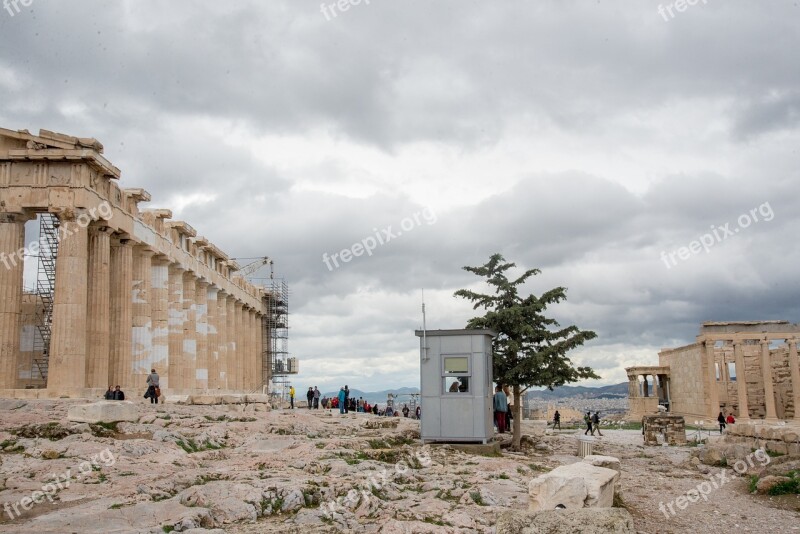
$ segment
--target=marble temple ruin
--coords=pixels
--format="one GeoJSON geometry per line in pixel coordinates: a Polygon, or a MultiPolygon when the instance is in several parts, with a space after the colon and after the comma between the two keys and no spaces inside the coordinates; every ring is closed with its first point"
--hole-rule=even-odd
{"type": "Polygon", "coordinates": [[[800,336],[800,325],[783,321],[764,321],[718,322],[704,322],[695,342],[690,345],[659,351],[659,366],[639,366],[626,369],[629,381],[630,418],[639,420],[643,415],[657,413],[660,405],[672,414],[715,422],[720,411],[733,414],[739,423],[753,422],[776,423],[782,420],[800,422],[800,366],[798,360],[797,341],[800,336]]]}
{"type": "Polygon", "coordinates": [[[153,367],[160,374],[162,390],[173,395],[207,391],[260,392],[269,379],[269,331],[266,327],[271,292],[238,276],[239,265],[186,222],[173,220],[171,210],[140,208],[151,196],[142,189],[122,189],[118,184],[121,172],[103,156],[103,145],[93,138],[79,138],[43,130],[37,134],[0,128],[0,397],[99,396],[110,385],[120,385],[130,396],[143,394],[146,376],[153,367]],[[50,217],[54,238],[49,249],[44,237],[26,240],[26,221],[50,217]],[[41,256],[38,290],[23,289],[24,256],[41,256]],[[42,264],[51,281],[40,278],[42,264]]]}

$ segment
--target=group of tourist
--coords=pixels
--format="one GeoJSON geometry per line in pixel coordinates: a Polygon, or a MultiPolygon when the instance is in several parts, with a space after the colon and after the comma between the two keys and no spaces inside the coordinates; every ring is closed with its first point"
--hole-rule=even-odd
{"type": "Polygon", "coordinates": [[[494,421],[498,433],[510,432],[511,428],[513,399],[508,385],[502,385],[498,384],[493,399],[494,421]]]}
{"type": "MultiPolygon", "coordinates": [[[[391,405],[381,409],[377,404],[371,404],[362,397],[351,397],[349,387],[346,385],[341,387],[338,396],[332,397],[322,396],[317,386],[309,387],[306,396],[308,409],[324,409],[331,410],[338,409],[341,415],[352,412],[361,413],[370,413],[380,416],[400,416],[401,411],[404,417],[421,418],[421,407],[417,406],[413,413],[406,403],[401,410],[395,410],[391,405]]],[[[295,392],[293,385],[289,390],[290,402],[290,408],[294,410],[295,392]]]]}
{"type": "Polygon", "coordinates": [[[594,415],[588,410],[584,417],[584,421],[587,426],[587,428],[583,435],[591,434],[593,437],[596,430],[598,435],[602,437],[603,436],[600,430],[600,419],[599,412],[595,411],[594,415]]]}
{"type": "Polygon", "coordinates": [[[735,424],[735,419],[732,413],[728,413],[727,419],[721,410],[720,411],[717,420],[719,424],[720,428],[720,434],[722,434],[728,424],[735,424]]]}
{"type": "MultiPolygon", "coordinates": [[[[147,389],[144,395],[144,399],[149,397],[151,404],[158,404],[158,399],[161,395],[159,376],[154,368],[151,371],[146,380],[147,389]]],[[[121,401],[125,400],[125,395],[119,385],[113,386],[109,385],[108,389],[104,395],[104,400],[116,400],[121,401]]]]}

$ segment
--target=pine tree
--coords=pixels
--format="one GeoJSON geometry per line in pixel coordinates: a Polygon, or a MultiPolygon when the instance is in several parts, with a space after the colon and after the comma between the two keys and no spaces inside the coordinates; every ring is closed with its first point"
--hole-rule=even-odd
{"type": "Polygon", "coordinates": [[[498,333],[493,342],[493,375],[497,383],[511,385],[513,392],[513,448],[519,451],[521,438],[521,397],[531,387],[546,387],[551,390],[555,387],[583,379],[600,379],[590,367],[575,367],[566,355],[571,350],[596,337],[596,332],[584,331],[573,325],[562,328],[557,321],[544,315],[548,305],[566,300],[566,287],[557,287],[537,296],[532,294],[524,298],[520,297],[517,289],[531,277],[541,273],[539,269],[529,269],[512,282],[506,276],[506,271],[515,267],[515,263],[507,263],[501,254],[493,254],[485,265],[478,267],[465,266],[463,269],[485,278],[488,285],[495,289],[493,294],[483,294],[464,289],[456,291],[454,295],[472,301],[474,309],[482,308],[487,311],[484,316],[471,318],[466,327],[490,329],[498,333]]]}

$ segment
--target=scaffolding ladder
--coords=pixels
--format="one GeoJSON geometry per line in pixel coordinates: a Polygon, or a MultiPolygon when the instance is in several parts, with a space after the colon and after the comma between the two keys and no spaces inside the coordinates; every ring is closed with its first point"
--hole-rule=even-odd
{"type": "Polygon", "coordinates": [[[289,310],[288,306],[289,296],[288,283],[282,279],[270,279],[268,288],[267,303],[267,315],[264,320],[264,341],[265,353],[262,359],[263,365],[262,371],[265,384],[272,384],[270,393],[277,396],[282,400],[286,400],[291,384],[287,375],[298,373],[298,368],[296,358],[289,358],[288,347],[289,327],[288,322],[289,310]]]}
{"type": "Polygon", "coordinates": [[[43,381],[45,387],[47,382],[55,289],[56,271],[56,260],[58,252],[59,240],[58,232],[60,224],[57,217],[49,212],[40,214],[38,267],[36,285],[36,294],[41,303],[35,302],[37,335],[34,335],[33,348],[33,354],[30,377],[32,382],[39,380],[43,381]]]}

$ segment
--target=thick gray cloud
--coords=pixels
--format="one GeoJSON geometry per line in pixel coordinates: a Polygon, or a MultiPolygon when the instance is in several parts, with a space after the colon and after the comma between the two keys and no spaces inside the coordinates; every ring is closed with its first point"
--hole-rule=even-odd
{"type": "Polygon", "coordinates": [[[700,2],[664,21],[655,2],[507,2],[491,4],[455,0],[359,3],[328,21],[316,1],[275,0],[270,2],[128,1],[119,2],[35,0],[15,15],[0,10],[0,125],[8,128],[49,129],[102,140],[108,157],[123,170],[122,185],[150,190],[154,206],[170,208],[234,257],[271,256],[292,287],[292,352],[302,360],[299,384],[367,389],[416,384],[418,380],[417,343],[412,330],[421,326],[420,293],[425,288],[430,328],[460,328],[474,313],[468,303],[451,297],[456,288],[482,286],[461,266],[482,264],[495,251],[524,268],[542,268],[527,289],[537,292],[566,285],[569,299],[551,311],[561,322],[597,331],[600,337],[575,354],[575,360],[598,368],[605,384],[624,380],[623,366],[654,361],[658,348],[691,342],[702,320],[799,319],[797,265],[799,125],[798,10],[796,3],[700,2]],[[390,228],[397,237],[331,269],[324,259],[381,235],[390,228]],[[696,254],[679,251],[725,227],[732,232],[696,254]]]}

